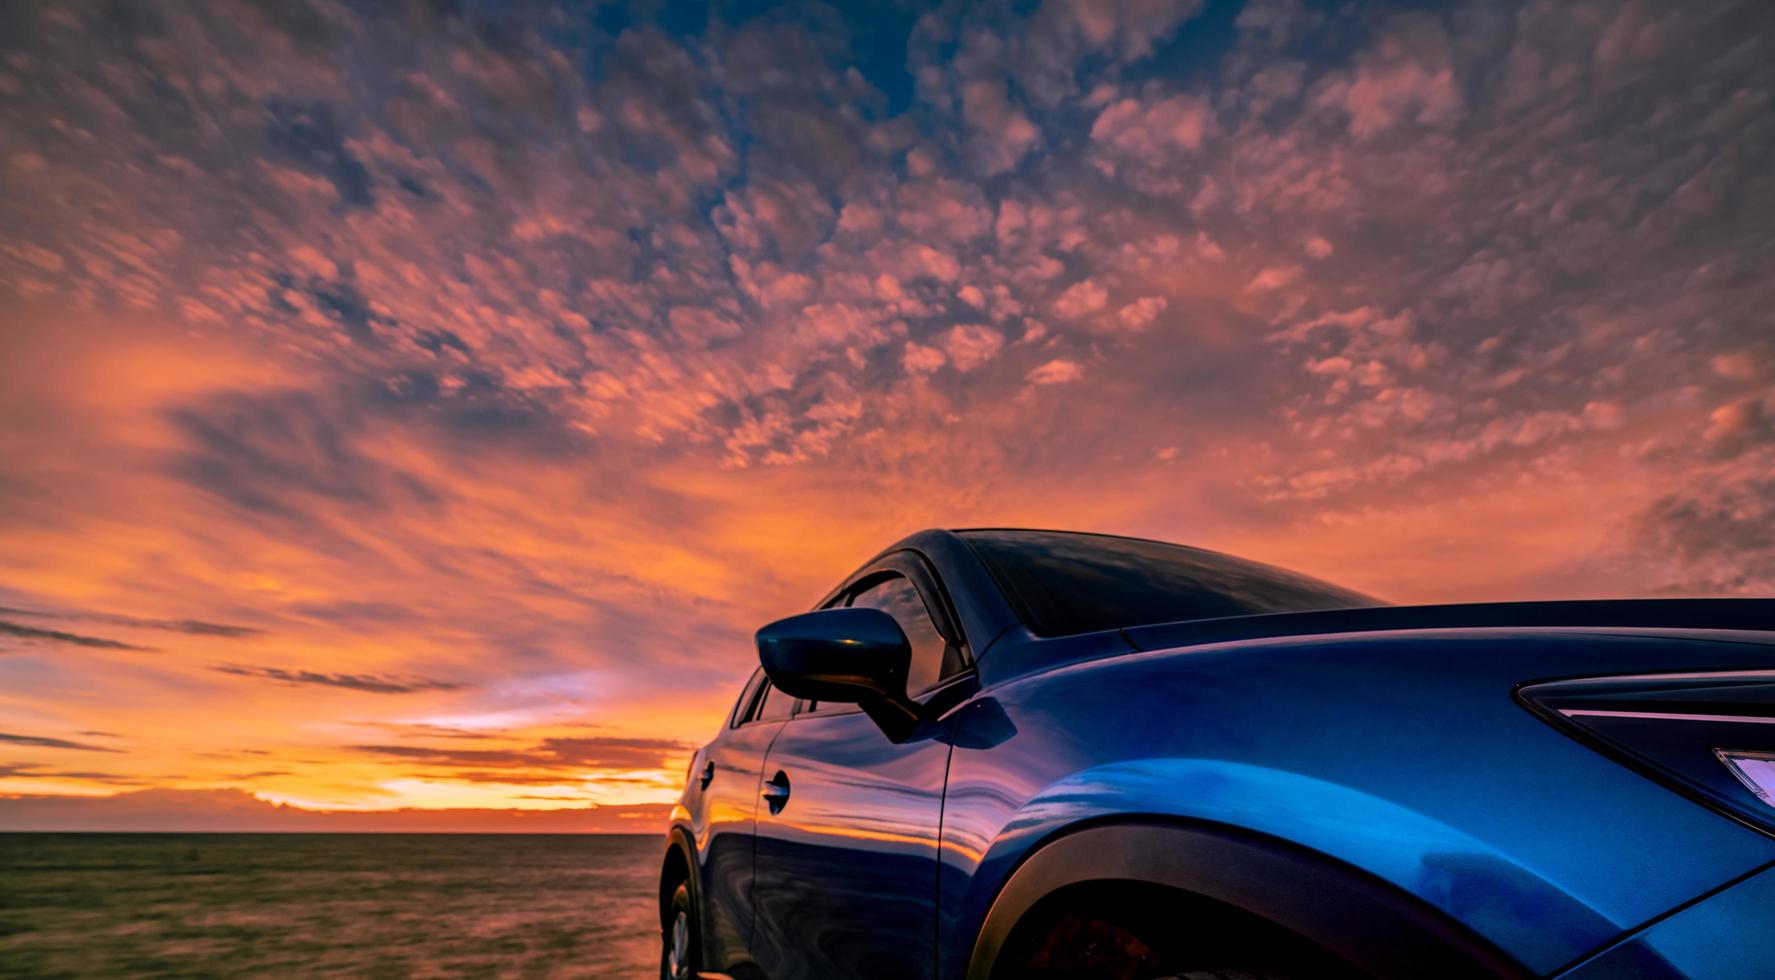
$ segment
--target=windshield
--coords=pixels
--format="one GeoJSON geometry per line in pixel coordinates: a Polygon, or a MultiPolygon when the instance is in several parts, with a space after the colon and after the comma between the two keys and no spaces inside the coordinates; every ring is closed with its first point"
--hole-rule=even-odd
{"type": "Polygon", "coordinates": [[[1211,551],[1146,540],[1077,533],[1012,530],[973,530],[959,532],[980,558],[1025,623],[1036,635],[1055,636],[1187,620],[1386,605],[1382,600],[1283,569],[1211,551]]]}

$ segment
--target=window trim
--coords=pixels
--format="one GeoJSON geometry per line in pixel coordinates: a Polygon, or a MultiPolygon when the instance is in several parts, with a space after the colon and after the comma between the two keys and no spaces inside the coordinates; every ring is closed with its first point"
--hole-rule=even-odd
{"type": "Polygon", "coordinates": [[[762,688],[765,678],[763,667],[759,666],[748,678],[729,716],[727,729],[736,729],[751,720],[752,711],[757,701],[758,691],[762,688]]]}
{"type": "Polygon", "coordinates": [[[800,699],[790,699],[789,713],[780,718],[766,719],[759,716],[768,693],[774,687],[760,666],[742,694],[745,704],[745,710],[737,714],[729,726],[730,730],[741,728],[757,723],[782,722],[790,720],[799,713],[802,703],[800,699]]]}
{"type": "Polygon", "coordinates": [[[779,690],[766,678],[756,694],[746,720],[740,723],[740,727],[757,723],[787,722],[797,716],[801,711],[803,703],[802,699],[784,697],[789,699],[788,713],[778,718],[762,718],[760,714],[770,691],[779,690]]]}

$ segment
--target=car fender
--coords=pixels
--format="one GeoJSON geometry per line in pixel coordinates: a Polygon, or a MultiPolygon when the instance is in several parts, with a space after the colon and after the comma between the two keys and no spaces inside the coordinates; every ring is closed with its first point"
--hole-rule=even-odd
{"type": "Polygon", "coordinates": [[[969,980],[992,980],[998,955],[1019,921],[1043,898],[1069,885],[1108,880],[1158,884],[1215,900],[1281,924],[1377,977],[1519,978],[1532,975],[1500,951],[1454,921],[1372,876],[1275,839],[1210,824],[1120,819],[1073,828],[1045,842],[1017,867],[994,901],[976,941],[966,975],[969,980]]]}
{"type": "Polygon", "coordinates": [[[1455,828],[1370,794],[1298,773],[1221,760],[1159,758],[1122,761],[1082,770],[1048,785],[1019,808],[987,850],[958,912],[977,917],[982,944],[1036,899],[1035,889],[1109,878],[1141,880],[1163,868],[1171,880],[1158,881],[1235,904],[1314,939],[1325,931],[1309,914],[1315,906],[1330,911],[1360,902],[1377,910],[1392,909],[1401,929],[1414,929],[1427,942],[1464,950],[1485,949],[1498,964],[1513,962],[1455,919],[1488,936],[1534,937],[1550,930],[1610,934],[1619,930],[1561,889],[1455,828]],[[1274,887],[1276,870],[1287,865],[1312,878],[1324,892],[1274,887]],[[1170,828],[1156,838],[1150,830],[1102,830],[1109,826],[1140,828],[1152,825],[1170,828]],[[1079,842],[1088,840],[1102,847],[1102,858],[1079,842]],[[1259,907],[1266,892],[1282,904],[1259,907]]]}

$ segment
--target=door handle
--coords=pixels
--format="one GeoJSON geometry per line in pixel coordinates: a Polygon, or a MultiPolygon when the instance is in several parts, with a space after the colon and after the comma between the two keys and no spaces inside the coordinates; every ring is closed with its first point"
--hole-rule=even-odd
{"type": "Polygon", "coordinates": [[[770,808],[771,815],[779,814],[788,801],[791,789],[789,780],[785,772],[779,770],[772,778],[764,783],[760,793],[770,808]]]}
{"type": "Polygon", "coordinates": [[[699,785],[701,789],[706,790],[714,779],[715,773],[715,765],[711,760],[706,766],[699,779],[699,785]]]}

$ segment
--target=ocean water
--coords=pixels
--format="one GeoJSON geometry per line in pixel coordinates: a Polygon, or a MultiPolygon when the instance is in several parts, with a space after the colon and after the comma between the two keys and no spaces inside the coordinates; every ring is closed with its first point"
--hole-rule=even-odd
{"type": "Polygon", "coordinates": [[[651,836],[276,834],[0,834],[0,977],[656,977],[659,945],[655,893],[662,838],[651,836]]]}

